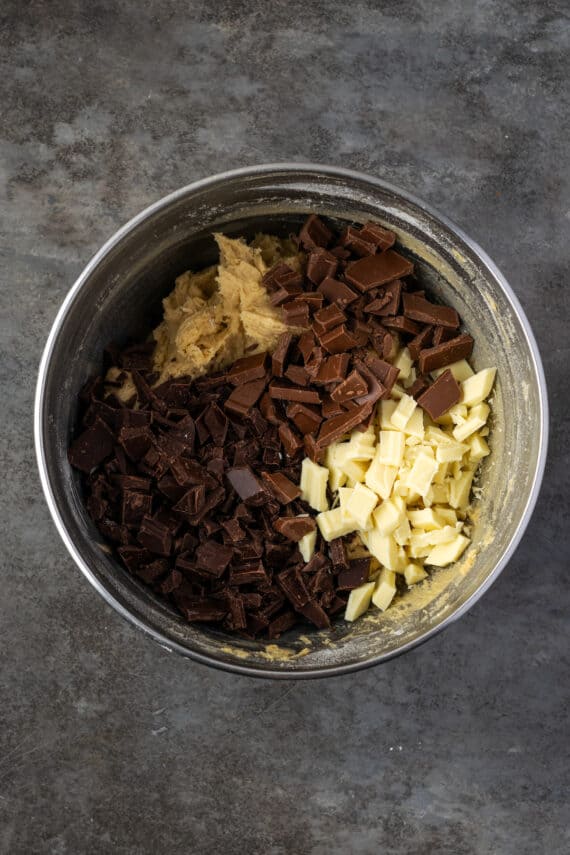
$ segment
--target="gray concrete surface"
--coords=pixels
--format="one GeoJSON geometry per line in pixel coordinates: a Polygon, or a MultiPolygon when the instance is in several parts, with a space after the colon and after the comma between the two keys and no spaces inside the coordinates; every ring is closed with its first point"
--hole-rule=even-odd
{"type": "Polygon", "coordinates": [[[568,75],[569,24],[562,2],[370,2],[145,2],[4,0],[0,8],[0,280],[1,483],[0,848],[1,853],[207,853],[292,855],[346,853],[560,853],[568,851],[568,525],[570,404],[567,380],[569,302],[568,75]],[[387,178],[438,206],[484,246],[508,276],[532,320],[544,355],[553,415],[550,460],[540,503],[520,549],[498,582],[468,616],[426,646],[384,667],[347,677],[311,683],[275,684],[218,673],[167,654],[122,621],[98,598],[72,564],[55,532],[41,495],[32,446],[32,397],[39,355],[59,304],[86,260],[121,223],[159,196],[198,177],[234,166],[286,159],[312,160],[359,168],[387,178]]]}

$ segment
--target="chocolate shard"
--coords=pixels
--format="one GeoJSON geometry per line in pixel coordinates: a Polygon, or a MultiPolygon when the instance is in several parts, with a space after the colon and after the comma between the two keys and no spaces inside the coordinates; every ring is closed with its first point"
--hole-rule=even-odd
{"type": "Polygon", "coordinates": [[[313,433],[317,431],[322,421],[322,417],[315,407],[296,402],[288,405],[286,411],[287,418],[293,422],[302,435],[313,433]]]}
{"type": "Polygon", "coordinates": [[[313,284],[318,286],[326,277],[334,277],[338,267],[338,259],[324,248],[315,248],[308,256],[306,272],[307,277],[313,284]]]}
{"type": "Polygon", "coordinates": [[[355,428],[371,414],[373,408],[373,404],[365,404],[356,407],[350,411],[326,420],[321,427],[317,440],[317,444],[322,448],[324,448],[336,441],[355,428]]]}
{"type": "Polygon", "coordinates": [[[459,328],[460,320],[457,311],[451,307],[432,303],[423,297],[413,293],[408,293],[403,295],[403,314],[407,317],[415,321],[435,326],[441,326],[446,328],[455,329],[459,328]]]}
{"type": "Polygon", "coordinates": [[[303,358],[305,365],[309,360],[316,345],[316,340],[312,330],[308,330],[302,333],[297,342],[297,346],[303,358]]]}
{"type": "Polygon", "coordinates": [[[365,363],[387,390],[390,393],[397,379],[399,374],[399,369],[382,359],[370,354],[365,358],[365,363]]]}
{"type": "Polygon", "coordinates": [[[290,458],[295,458],[300,453],[304,446],[303,438],[299,436],[295,430],[290,425],[283,423],[279,428],[279,436],[283,446],[286,455],[290,458]]]}
{"type": "Polygon", "coordinates": [[[318,285],[318,290],[330,303],[338,305],[342,309],[357,299],[359,295],[345,283],[340,280],[331,277],[327,277],[318,285]]]}
{"type": "Polygon", "coordinates": [[[287,504],[299,497],[301,493],[300,489],[285,476],[280,472],[271,473],[267,472],[262,472],[261,474],[270,491],[278,500],[282,504],[287,504]]]}
{"type": "Polygon", "coordinates": [[[296,615],[293,611],[289,610],[272,620],[267,628],[267,635],[269,639],[277,639],[286,631],[292,627],[297,621],[296,615]]]}
{"type": "Polygon", "coordinates": [[[309,376],[304,366],[294,365],[290,365],[285,372],[286,379],[297,385],[304,386],[308,386],[309,376]]]}
{"type": "Polygon", "coordinates": [[[370,570],[370,557],[350,560],[348,568],[340,571],[338,578],[338,584],[337,586],[339,590],[351,590],[358,587],[368,581],[370,570]]]}
{"type": "Polygon", "coordinates": [[[293,385],[284,381],[272,380],[268,390],[269,395],[272,399],[313,404],[319,404],[321,401],[318,391],[312,389],[293,385]]]}
{"type": "Polygon", "coordinates": [[[417,336],[421,331],[421,327],[415,322],[403,315],[400,315],[392,317],[386,317],[383,322],[383,325],[390,330],[391,330],[413,336],[417,336]]]}
{"type": "Polygon", "coordinates": [[[130,490],[123,492],[121,519],[123,524],[130,527],[139,526],[144,516],[151,515],[152,503],[152,497],[147,493],[142,493],[130,490]]]}
{"type": "Polygon", "coordinates": [[[259,353],[236,360],[227,372],[227,378],[230,383],[235,386],[239,386],[264,377],[265,376],[266,366],[268,356],[267,353],[259,353]]]}
{"type": "Polygon", "coordinates": [[[221,577],[232,559],[233,555],[233,548],[228,545],[221,544],[214,540],[208,540],[198,546],[195,554],[196,564],[198,568],[217,578],[221,577]]]}
{"type": "Polygon", "coordinates": [[[306,251],[310,251],[318,247],[327,247],[332,240],[333,234],[321,219],[315,214],[310,214],[299,232],[299,241],[301,245],[306,251]]]}
{"type": "Polygon", "coordinates": [[[318,337],[323,348],[329,353],[333,354],[345,352],[358,346],[358,341],[349,330],[345,324],[342,324],[318,337]]]}
{"type": "Polygon", "coordinates": [[[350,354],[346,353],[340,353],[332,356],[321,363],[319,370],[315,378],[314,382],[320,385],[326,385],[330,383],[335,383],[340,382],[346,378],[347,373],[350,360],[350,354]]]}
{"type": "Polygon", "coordinates": [[[415,361],[419,358],[419,354],[422,349],[429,347],[432,341],[434,328],[428,325],[423,328],[407,345],[408,349],[413,360],[415,361]]]}
{"type": "Polygon", "coordinates": [[[445,413],[453,406],[459,402],[461,398],[461,389],[454,377],[451,371],[447,369],[435,380],[433,384],[418,396],[417,401],[418,405],[424,409],[433,420],[437,419],[445,413]]]}
{"type": "Polygon", "coordinates": [[[319,336],[331,330],[347,321],[347,316],[336,303],[332,304],[316,312],[313,318],[313,328],[318,337],[319,336]]]}
{"type": "Polygon", "coordinates": [[[470,335],[462,334],[448,341],[427,349],[421,350],[418,362],[419,368],[421,374],[426,374],[439,368],[449,365],[458,360],[469,358],[472,352],[474,341],[470,335]]]}
{"type": "Polygon", "coordinates": [[[396,233],[376,223],[369,221],[362,226],[359,233],[361,240],[365,240],[368,243],[374,243],[376,251],[384,251],[391,248],[394,244],[396,240],[396,233]]]}
{"type": "Polygon", "coordinates": [[[413,263],[394,251],[390,249],[380,254],[368,256],[350,264],[345,271],[345,277],[348,283],[363,292],[409,275],[413,270],[413,263]]]}
{"type": "Polygon", "coordinates": [[[407,394],[416,399],[428,388],[429,384],[427,380],[423,377],[418,377],[406,390],[407,394]]]}
{"type": "Polygon", "coordinates": [[[447,341],[455,337],[455,331],[449,328],[441,326],[437,326],[433,332],[433,336],[432,345],[435,346],[447,341]]]}
{"type": "Polygon", "coordinates": [[[203,509],[206,503],[206,490],[204,484],[193,486],[188,490],[184,494],[173,507],[173,511],[188,517],[193,517],[203,509]]]}
{"type": "Polygon", "coordinates": [[[266,386],[266,379],[259,379],[236,387],[231,393],[224,404],[224,408],[233,415],[244,417],[249,413],[251,409],[260,398],[266,386]]]}
{"type": "Polygon", "coordinates": [[[230,467],[226,473],[226,477],[237,494],[243,501],[252,504],[256,504],[262,501],[266,498],[266,492],[262,484],[249,466],[230,467]]]}
{"type": "Polygon", "coordinates": [[[316,523],[314,518],[307,515],[306,516],[288,517],[280,517],[273,522],[275,530],[291,541],[298,542],[302,537],[316,529],[316,523]]]}
{"type": "Polygon", "coordinates": [[[292,334],[288,333],[283,333],[279,338],[275,349],[272,355],[271,360],[272,374],[277,377],[283,377],[288,354],[293,338],[292,334]]]}
{"type": "Polygon", "coordinates": [[[238,567],[230,566],[229,577],[229,584],[238,587],[251,584],[258,585],[265,585],[269,580],[266,571],[261,561],[255,561],[238,567]]]}
{"type": "Polygon", "coordinates": [[[309,601],[309,594],[301,574],[297,568],[292,568],[282,572],[277,575],[277,581],[287,598],[297,610],[309,601]]]}
{"type": "Polygon", "coordinates": [[[303,445],[305,453],[313,462],[321,464],[325,457],[325,446],[318,445],[315,436],[312,434],[306,434],[303,439],[303,445]]]}
{"type": "Polygon", "coordinates": [[[180,606],[180,610],[189,622],[220,622],[227,616],[227,607],[219,602],[210,598],[187,598],[180,606]]]}
{"type": "Polygon", "coordinates": [[[242,527],[237,519],[233,518],[222,522],[222,526],[226,533],[232,543],[236,543],[243,540],[246,535],[245,531],[242,527]]]}
{"type": "Polygon", "coordinates": [[[268,393],[265,393],[260,400],[259,407],[260,411],[263,416],[271,425],[278,426],[282,423],[282,419],[278,415],[275,403],[270,397],[268,393]]]}
{"type": "Polygon", "coordinates": [[[342,538],[336,538],[328,543],[329,555],[333,565],[334,571],[339,574],[341,571],[348,570],[349,565],[344,545],[344,542],[342,538]]]}
{"type": "Polygon", "coordinates": [[[309,307],[306,302],[299,300],[295,300],[286,303],[281,307],[283,322],[289,326],[300,328],[304,328],[308,327],[310,322],[309,311],[309,307]]]}
{"type": "Polygon", "coordinates": [[[151,552],[168,557],[171,553],[172,547],[172,535],[170,529],[164,524],[152,517],[148,516],[143,518],[138,534],[138,539],[139,543],[151,552]]]}
{"type": "Polygon", "coordinates": [[[331,624],[330,619],[322,607],[314,600],[311,600],[306,603],[298,607],[298,611],[306,618],[310,621],[319,629],[324,629],[330,627],[331,624]]]}
{"type": "MultiPolygon", "coordinates": [[[[390,392],[365,363],[358,360],[355,363],[356,367],[366,386],[366,391],[361,395],[354,397],[354,399],[348,399],[343,402],[345,405],[350,402],[358,404],[359,406],[371,404],[375,404],[378,400],[389,397],[390,392]]],[[[373,410],[371,415],[373,416],[373,410]]]]}
{"type": "Polygon", "coordinates": [[[338,403],[344,404],[346,401],[361,397],[368,392],[368,385],[366,379],[355,368],[331,393],[331,399],[338,403]]]}
{"type": "Polygon", "coordinates": [[[71,465],[83,472],[88,473],[110,456],[113,451],[115,440],[114,435],[106,424],[100,418],[96,418],[92,426],[88,428],[71,444],[68,453],[68,459],[71,465]]]}

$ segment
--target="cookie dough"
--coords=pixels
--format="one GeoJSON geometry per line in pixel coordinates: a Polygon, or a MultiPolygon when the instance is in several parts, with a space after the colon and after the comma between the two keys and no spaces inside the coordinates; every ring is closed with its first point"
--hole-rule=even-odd
{"type": "Polygon", "coordinates": [[[154,358],[156,371],[160,374],[159,383],[171,377],[184,376],[196,377],[225,368],[244,355],[273,350],[280,334],[289,328],[281,320],[279,311],[272,306],[261,278],[272,265],[281,260],[300,271],[304,258],[291,240],[260,234],[249,245],[242,239],[231,239],[219,234],[214,234],[220,253],[219,264],[196,273],[189,271],[178,277],[173,292],[163,301],[164,320],[153,332],[157,345],[154,358]]]}

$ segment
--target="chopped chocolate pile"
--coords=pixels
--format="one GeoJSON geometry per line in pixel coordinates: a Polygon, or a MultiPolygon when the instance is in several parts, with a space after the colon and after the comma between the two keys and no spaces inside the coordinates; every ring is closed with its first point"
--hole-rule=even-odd
{"type": "Polygon", "coordinates": [[[103,537],[112,543],[127,569],[174,605],[187,620],[214,623],[246,637],[275,638],[298,622],[325,628],[345,606],[349,592],[368,578],[368,559],[348,561],[342,537],[329,543],[322,541],[309,506],[301,500],[298,485],[303,457],[321,462],[327,447],[354,429],[365,429],[373,419],[377,402],[390,396],[399,372],[390,362],[400,342],[407,344],[418,377],[408,391],[432,418],[438,418],[459,400],[460,390],[450,371],[444,371],[433,383],[429,373],[470,355],[474,339],[459,332],[460,320],[454,309],[430,302],[416,287],[412,263],[394,250],[395,233],[373,223],[335,235],[317,215],[310,215],[296,238],[307,255],[305,276],[279,262],[263,278],[270,300],[293,331],[282,335],[273,353],[252,354],[236,361],[227,371],[193,380],[178,377],[157,386],[148,343],[113,352],[115,364],[130,373],[137,395],[126,405],[101,377],[90,380],[81,394],[83,410],[80,431],[69,449],[69,462],[84,474],[87,509],[103,537]],[[306,564],[297,543],[309,535],[316,536],[315,553],[306,564]]]}

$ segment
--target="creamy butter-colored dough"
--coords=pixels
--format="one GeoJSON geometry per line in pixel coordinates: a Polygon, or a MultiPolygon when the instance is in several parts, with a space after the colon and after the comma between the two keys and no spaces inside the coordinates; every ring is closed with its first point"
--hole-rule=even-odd
{"type": "Polygon", "coordinates": [[[244,355],[273,349],[280,334],[289,328],[281,320],[279,310],[272,306],[262,282],[263,275],[277,261],[282,260],[298,271],[302,268],[303,258],[291,240],[284,240],[268,235],[258,235],[249,246],[243,239],[231,239],[219,234],[214,234],[220,253],[219,264],[196,273],[187,272],[178,277],[173,292],[163,301],[164,318],[153,334],[157,344],[154,358],[156,370],[160,373],[159,383],[170,377],[183,376],[196,377],[225,368],[244,355]]]}

